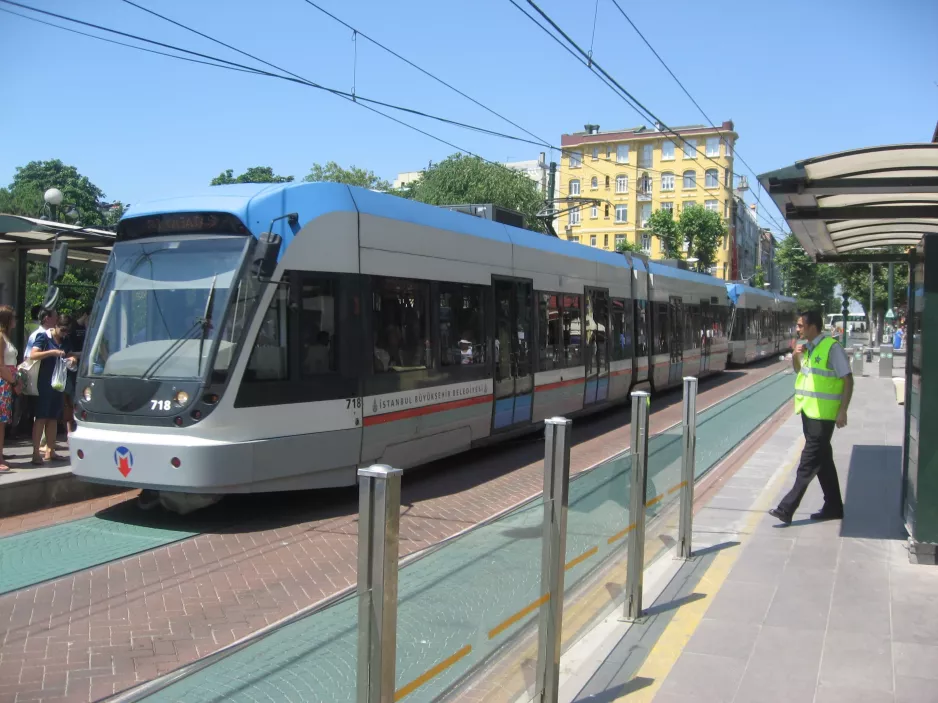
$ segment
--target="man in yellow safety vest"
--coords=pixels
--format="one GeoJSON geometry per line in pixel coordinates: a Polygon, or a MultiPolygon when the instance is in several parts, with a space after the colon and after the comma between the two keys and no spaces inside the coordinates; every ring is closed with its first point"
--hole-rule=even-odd
{"type": "Polygon", "coordinates": [[[790,524],[810,482],[817,476],[824,495],[824,504],[821,510],[811,515],[811,520],[842,519],[844,510],[838,477],[834,461],[831,440],[835,427],[841,428],[847,425],[847,410],[853,393],[853,379],[848,358],[842,345],[822,333],[822,319],[820,313],[812,311],[801,314],[797,327],[801,340],[792,356],[793,366],[797,374],[795,382],[795,413],[801,415],[805,442],[794,485],[787,495],[769,513],[785,524],[790,524]]]}

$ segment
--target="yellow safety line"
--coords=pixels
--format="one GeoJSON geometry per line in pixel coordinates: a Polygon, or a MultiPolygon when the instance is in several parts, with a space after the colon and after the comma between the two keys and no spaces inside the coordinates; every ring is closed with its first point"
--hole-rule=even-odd
{"type": "Polygon", "coordinates": [[[611,537],[607,539],[607,544],[611,544],[620,539],[624,537],[637,526],[633,523],[623,530],[617,533],[611,537]]]}
{"type": "Polygon", "coordinates": [[[466,645],[455,653],[395,692],[394,701],[399,701],[430,680],[444,671],[469,654],[472,650],[471,645],[466,645]]]}
{"type": "Polygon", "coordinates": [[[646,502],[646,508],[651,506],[663,499],[663,498],[665,494],[659,494],[659,495],[646,502]]]}
{"type": "Polygon", "coordinates": [[[595,546],[585,552],[572,560],[565,565],[565,571],[572,569],[574,567],[588,558],[594,555],[598,552],[598,548],[599,547],[595,546]]]}
{"type": "Polygon", "coordinates": [[[687,481],[682,481],[682,482],[672,487],[667,490],[667,494],[669,495],[681,489],[687,485],[687,481]]]}
{"type": "MultiPolygon", "coordinates": [[[[721,550],[693,590],[705,596],[679,607],[674,614],[634,677],[652,680],[650,685],[614,699],[631,703],[648,703],[652,701],[705,615],[715,594],[719,591],[739,557],[742,545],[721,550]]],[[[750,534],[777,493],[782,482],[787,479],[798,459],[796,457],[775,479],[766,489],[755,504],[741,534],[750,534]]]]}
{"type": "Polygon", "coordinates": [[[505,620],[490,631],[488,635],[488,639],[492,639],[496,636],[515,623],[538,608],[549,600],[549,594],[545,594],[540,597],[528,605],[505,620]]]}

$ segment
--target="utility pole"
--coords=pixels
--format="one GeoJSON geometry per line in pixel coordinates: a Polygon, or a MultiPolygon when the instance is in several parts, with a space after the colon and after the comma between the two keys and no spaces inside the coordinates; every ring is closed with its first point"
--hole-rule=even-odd
{"type": "Polygon", "coordinates": [[[553,222],[555,184],[557,164],[552,161],[549,165],[549,169],[546,199],[546,207],[548,214],[545,223],[547,231],[554,237],[558,237],[553,222]]]}
{"type": "Polygon", "coordinates": [[[894,306],[894,263],[888,263],[888,307],[885,316],[885,324],[890,326],[888,332],[891,334],[894,330],[894,322],[895,317],[894,306]]]}
{"type": "Polygon", "coordinates": [[[868,323],[870,342],[872,346],[873,337],[874,315],[874,264],[870,263],[869,288],[869,306],[868,323]]]}

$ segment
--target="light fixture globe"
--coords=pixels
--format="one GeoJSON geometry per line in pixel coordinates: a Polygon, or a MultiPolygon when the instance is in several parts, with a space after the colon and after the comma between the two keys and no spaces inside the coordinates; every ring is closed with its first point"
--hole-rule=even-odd
{"type": "Polygon", "coordinates": [[[59,206],[63,201],[64,195],[58,188],[50,188],[44,192],[44,199],[46,203],[52,206],[59,206]]]}

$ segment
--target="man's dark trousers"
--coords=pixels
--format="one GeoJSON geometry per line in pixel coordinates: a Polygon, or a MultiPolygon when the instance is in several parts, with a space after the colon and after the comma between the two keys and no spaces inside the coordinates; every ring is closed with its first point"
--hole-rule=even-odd
{"type": "Polygon", "coordinates": [[[831,441],[835,426],[835,421],[809,418],[802,413],[802,421],[805,444],[797,471],[794,486],[778,505],[778,510],[789,516],[794,515],[811,481],[817,476],[824,495],[824,503],[823,512],[837,515],[843,513],[843,505],[837,472],[834,462],[831,441]]]}

